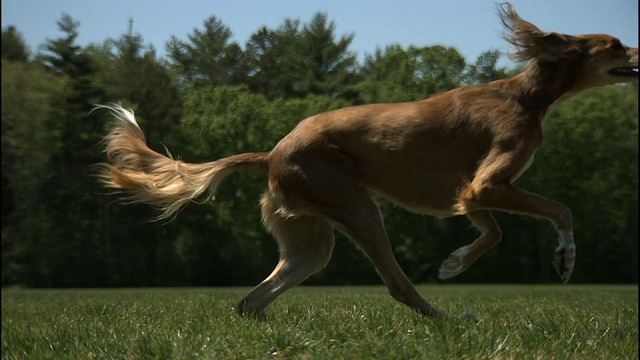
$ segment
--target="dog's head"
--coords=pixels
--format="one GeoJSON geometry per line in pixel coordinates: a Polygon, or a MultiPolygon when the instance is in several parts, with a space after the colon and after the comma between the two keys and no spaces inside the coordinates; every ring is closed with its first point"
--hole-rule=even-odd
{"type": "Polygon", "coordinates": [[[638,81],[638,48],[632,48],[622,44],[620,40],[614,37],[607,35],[582,35],[576,37],[582,45],[583,50],[586,54],[585,70],[597,76],[604,85],[612,84],[622,82],[633,82],[638,81]]]}
{"type": "Polygon", "coordinates": [[[516,61],[529,61],[537,63],[568,61],[572,62],[572,69],[576,71],[577,77],[588,81],[588,86],[598,86],[609,85],[622,82],[638,82],[638,48],[633,48],[623,45],[619,39],[609,35],[580,35],[576,36],[542,31],[534,25],[520,18],[511,4],[505,3],[499,7],[499,13],[506,30],[504,36],[507,41],[515,47],[516,51],[509,55],[516,61]]]}

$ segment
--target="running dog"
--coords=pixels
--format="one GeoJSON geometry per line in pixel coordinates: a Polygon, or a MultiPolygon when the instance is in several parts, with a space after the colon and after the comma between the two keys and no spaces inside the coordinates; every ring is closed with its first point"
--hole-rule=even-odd
{"type": "Polygon", "coordinates": [[[543,31],[521,18],[507,2],[498,8],[505,30],[505,38],[514,48],[513,59],[529,63],[527,69],[512,78],[462,87],[417,102],[355,106],[319,114],[303,120],[269,152],[245,153],[206,163],[194,164],[176,160],[151,150],[132,112],[116,105],[105,105],[119,121],[105,139],[108,164],[101,164],[100,176],[108,187],[124,191],[126,201],[150,204],[163,210],[159,218],[170,218],[191,201],[204,196],[213,199],[217,187],[229,173],[240,170],[255,170],[268,175],[268,188],[260,201],[264,226],[276,239],[280,248],[280,260],[271,274],[238,303],[236,312],[264,318],[264,309],[280,295],[328,264],[334,244],[334,229],[345,234],[362,249],[375,266],[392,297],[419,313],[430,317],[447,315],[422,298],[397,262],[378,207],[370,195],[375,193],[414,213],[445,217],[465,215],[482,234],[474,241],[450,254],[439,270],[439,278],[447,279],[464,272],[481,256],[501,241],[501,231],[492,214],[492,210],[528,215],[549,220],[555,225],[560,239],[554,264],[562,281],[566,283],[572,274],[576,254],[570,209],[559,203],[516,187],[512,184],[530,165],[543,140],[542,123],[556,104],[589,88],[638,80],[638,49],[625,46],[617,38],[607,35],[569,35],[543,31]]]}

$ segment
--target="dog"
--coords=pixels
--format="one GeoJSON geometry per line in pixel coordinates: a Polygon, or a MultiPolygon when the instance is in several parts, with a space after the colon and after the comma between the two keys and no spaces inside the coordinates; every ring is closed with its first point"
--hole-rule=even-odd
{"type": "Polygon", "coordinates": [[[542,124],[554,105],[589,88],[638,80],[638,49],[625,46],[617,38],[607,35],[568,35],[543,31],[520,17],[510,3],[504,3],[497,8],[505,30],[505,38],[515,49],[513,59],[529,63],[527,69],[512,78],[462,87],[416,102],[354,106],[319,114],[303,120],[269,152],[244,153],[201,164],[186,163],[150,150],[132,111],[117,105],[103,105],[119,120],[105,139],[105,150],[109,163],[100,164],[99,175],[108,187],[122,190],[127,201],[145,203],[162,209],[160,219],[170,219],[190,202],[203,196],[213,199],[218,186],[228,174],[240,170],[253,170],[268,174],[268,189],[260,200],[263,223],[277,241],[280,249],[280,259],[272,273],[240,301],[235,309],[238,313],[264,318],[264,309],[280,295],[326,266],[332,254],[335,229],[344,234],[360,247],[374,265],[392,297],[422,315],[430,317],[449,316],[422,298],[396,260],[378,207],[372,198],[374,193],[412,212],[442,217],[465,215],[481,234],[475,241],[454,251],[442,264],[438,274],[441,279],[448,279],[465,271],[481,256],[501,241],[501,231],[492,214],[493,210],[527,215],[550,220],[560,235],[554,265],[563,283],[569,282],[576,256],[571,211],[564,205],[516,187],[513,183],[530,165],[543,140],[542,124]]]}

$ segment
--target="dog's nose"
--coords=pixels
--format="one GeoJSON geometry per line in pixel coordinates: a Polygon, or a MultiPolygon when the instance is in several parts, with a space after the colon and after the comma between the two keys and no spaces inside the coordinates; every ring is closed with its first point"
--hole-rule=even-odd
{"type": "Polygon", "coordinates": [[[630,58],[630,62],[635,63],[633,64],[638,64],[638,48],[629,48],[627,52],[630,58]]]}

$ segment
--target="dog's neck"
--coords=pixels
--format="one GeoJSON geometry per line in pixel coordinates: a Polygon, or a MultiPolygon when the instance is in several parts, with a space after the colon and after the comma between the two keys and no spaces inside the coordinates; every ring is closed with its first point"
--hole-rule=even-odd
{"type": "Polygon", "coordinates": [[[554,62],[533,63],[524,71],[518,75],[505,81],[505,85],[509,88],[517,102],[533,117],[538,118],[541,123],[553,106],[584,90],[576,88],[577,79],[571,75],[571,62],[565,59],[554,62]]]}

